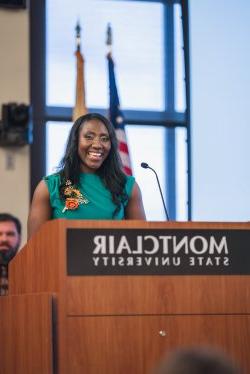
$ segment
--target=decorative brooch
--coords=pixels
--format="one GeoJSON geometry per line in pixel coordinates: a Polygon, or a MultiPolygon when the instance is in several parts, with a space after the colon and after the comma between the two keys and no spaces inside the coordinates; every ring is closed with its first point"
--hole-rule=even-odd
{"type": "Polygon", "coordinates": [[[66,182],[66,186],[64,190],[65,200],[65,206],[62,211],[63,213],[67,210],[74,210],[78,208],[80,204],[88,204],[89,202],[89,200],[85,197],[82,194],[74,185],[73,186],[70,180],[67,180],[66,182]]]}

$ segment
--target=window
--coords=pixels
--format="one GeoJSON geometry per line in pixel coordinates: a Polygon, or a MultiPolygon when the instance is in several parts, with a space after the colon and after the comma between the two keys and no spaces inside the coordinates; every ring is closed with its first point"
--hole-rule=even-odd
{"type": "MultiPolygon", "coordinates": [[[[71,117],[75,98],[76,64],[74,53],[75,49],[75,27],[78,20],[81,25],[81,48],[85,61],[85,77],[86,103],[89,111],[98,111],[107,116],[109,96],[105,38],[107,24],[111,22],[113,33],[113,47],[112,51],[115,64],[115,71],[121,106],[125,116],[127,135],[134,174],[141,188],[148,220],[165,220],[164,211],[155,177],[150,170],[145,170],[140,167],[140,163],[145,161],[157,171],[171,219],[186,220],[188,215],[188,159],[187,145],[188,137],[186,111],[184,55],[183,50],[181,7],[179,1],[146,1],[84,0],[84,8],[81,0],[46,0],[45,7],[43,0],[39,0],[31,5],[31,27],[35,30],[38,26],[34,20],[35,14],[40,14],[40,28],[43,32],[43,38],[40,42],[44,47],[39,53],[39,41],[34,39],[32,50],[32,60],[40,54],[40,60],[32,76],[32,96],[34,116],[38,117],[35,132],[40,138],[45,156],[40,162],[40,176],[53,172],[62,156],[68,132],[72,124],[71,117]],[[42,79],[44,91],[40,94],[34,89],[42,79]],[[39,106],[39,100],[44,104],[39,106]]],[[[35,170],[35,160],[39,159],[38,153],[40,145],[33,144],[33,173],[39,174],[35,170]]]]}
{"type": "MultiPolygon", "coordinates": [[[[76,65],[74,53],[75,49],[75,29],[78,19],[81,25],[81,47],[85,62],[86,96],[87,108],[108,108],[108,100],[107,64],[106,60],[107,48],[105,44],[107,23],[111,23],[113,32],[113,56],[116,66],[116,78],[118,82],[120,96],[123,109],[147,110],[164,110],[164,98],[163,33],[163,4],[157,3],[132,1],[85,1],[83,8],[81,0],[75,0],[71,2],[66,12],[61,0],[47,0],[46,13],[47,27],[46,31],[47,39],[47,48],[46,59],[47,63],[46,96],[46,105],[51,106],[74,106],[76,65]]],[[[65,5],[69,2],[64,0],[65,5]]]]}

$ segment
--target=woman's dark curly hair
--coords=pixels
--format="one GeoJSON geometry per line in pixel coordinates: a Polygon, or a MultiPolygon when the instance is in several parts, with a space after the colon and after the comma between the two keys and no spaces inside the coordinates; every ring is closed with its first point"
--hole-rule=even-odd
{"type": "Polygon", "coordinates": [[[128,197],[125,190],[126,177],[121,168],[121,161],[118,152],[117,140],[114,128],[110,121],[105,117],[97,113],[89,113],[78,118],[73,125],[68,138],[65,154],[60,163],[59,168],[59,173],[61,178],[60,191],[60,195],[62,199],[65,199],[64,192],[66,185],[66,181],[70,180],[72,184],[77,186],[79,183],[79,179],[81,171],[81,161],[78,152],[79,132],[86,122],[93,120],[99,120],[104,124],[108,131],[111,144],[111,148],[107,157],[104,161],[100,168],[96,170],[96,174],[100,176],[105,186],[110,190],[114,204],[116,205],[116,209],[113,214],[113,218],[122,206],[127,201],[128,197]]]}

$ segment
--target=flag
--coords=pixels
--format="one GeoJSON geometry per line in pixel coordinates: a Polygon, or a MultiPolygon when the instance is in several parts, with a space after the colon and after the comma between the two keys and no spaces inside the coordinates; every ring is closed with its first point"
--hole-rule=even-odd
{"type": "Polygon", "coordinates": [[[122,112],[120,108],[120,104],[117,89],[114,70],[114,63],[110,52],[107,56],[108,62],[109,84],[110,101],[109,110],[109,116],[112,123],[115,129],[118,142],[118,148],[122,163],[124,173],[128,175],[132,175],[132,170],[127,143],[125,130],[124,123],[124,117],[122,112]]]}
{"type": "Polygon", "coordinates": [[[73,111],[73,121],[74,121],[81,116],[87,113],[87,110],[85,102],[85,92],[84,71],[84,59],[80,49],[81,42],[80,35],[81,28],[79,23],[78,21],[76,28],[76,41],[77,49],[75,53],[76,59],[77,70],[76,79],[76,88],[75,105],[73,111]]]}

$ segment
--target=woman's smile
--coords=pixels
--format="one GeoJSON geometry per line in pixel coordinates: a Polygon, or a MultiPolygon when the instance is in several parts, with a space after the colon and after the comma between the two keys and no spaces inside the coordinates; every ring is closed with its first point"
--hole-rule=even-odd
{"type": "Polygon", "coordinates": [[[90,151],[89,150],[88,155],[93,158],[100,159],[103,155],[103,153],[99,152],[90,151]]]}

